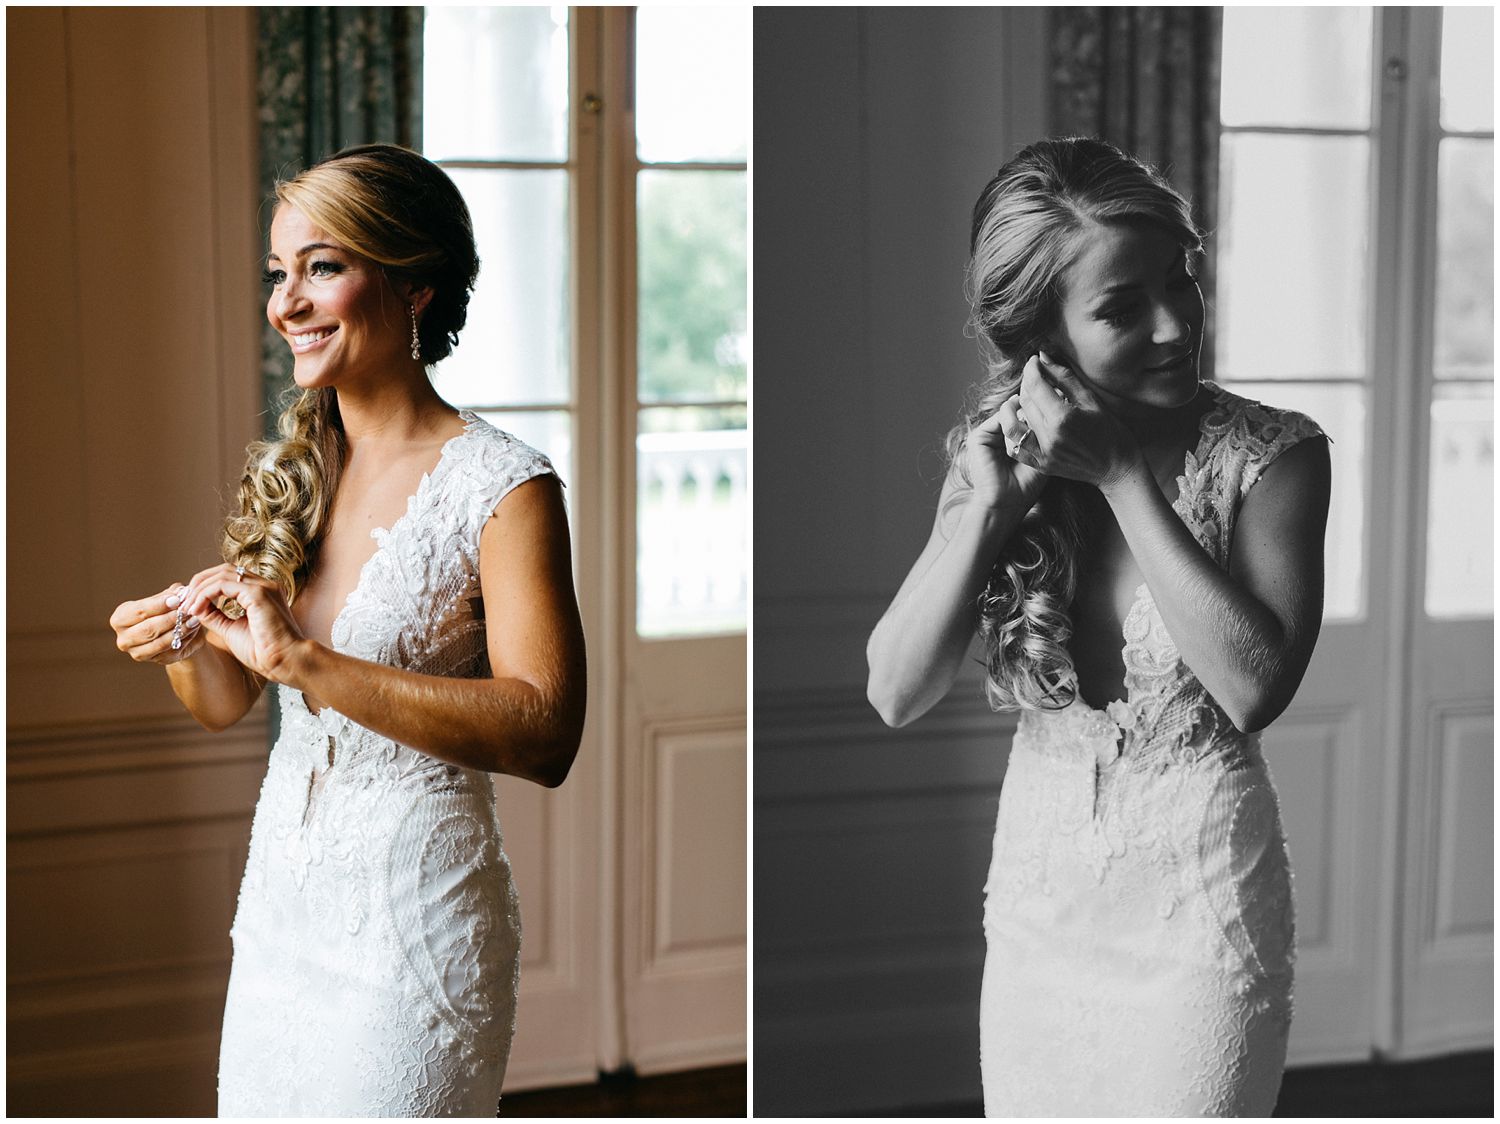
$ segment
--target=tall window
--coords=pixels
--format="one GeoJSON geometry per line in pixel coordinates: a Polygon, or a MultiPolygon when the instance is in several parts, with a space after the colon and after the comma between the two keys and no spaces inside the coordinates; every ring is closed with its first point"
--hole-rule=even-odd
{"type": "Polygon", "coordinates": [[[1327,541],[1326,618],[1356,617],[1363,606],[1366,418],[1371,373],[1368,352],[1372,154],[1371,86],[1372,22],[1369,8],[1284,9],[1225,7],[1223,22],[1216,374],[1244,394],[1308,413],[1333,436],[1334,488],[1327,541]],[[1267,59],[1276,59],[1277,79],[1267,82],[1267,59]]]}
{"type": "Polygon", "coordinates": [[[1379,30],[1373,8],[1228,8],[1224,11],[1217,368],[1220,378],[1253,396],[1310,413],[1334,438],[1334,490],[1327,545],[1327,619],[1352,619],[1365,613],[1367,448],[1372,361],[1381,316],[1399,317],[1405,330],[1433,342],[1415,375],[1430,391],[1430,459],[1425,606],[1432,616],[1482,616],[1492,613],[1493,391],[1493,9],[1413,10],[1412,20],[1443,20],[1441,52],[1378,53],[1379,30]],[[1436,229],[1431,228],[1431,209],[1411,204],[1373,212],[1372,200],[1398,194],[1393,161],[1379,162],[1380,148],[1398,145],[1404,156],[1435,175],[1436,229]],[[1409,288],[1416,296],[1397,306],[1398,280],[1377,275],[1376,265],[1407,245],[1418,247],[1410,269],[1432,282],[1409,288]],[[1440,87],[1440,106],[1423,93],[1440,87]],[[1275,60],[1275,80],[1267,81],[1268,60],[1275,60]],[[1404,122],[1397,106],[1414,106],[1404,122]]]}
{"type": "MultiPolygon", "coordinates": [[[[636,14],[633,42],[634,138],[626,182],[611,181],[601,161],[581,158],[577,114],[597,114],[600,105],[570,106],[570,8],[427,8],[423,139],[427,155],[450,172],[472,210],[483,268],[461,348],[437,370],[437,388],[455,405],[468,406],[548,453],[572,480],[579,432],[629,426],[613,436],[636,445],[634,622],[642,638],[743,631],[746,622],[747,478],[746,170],[749,9],[642,9],[636,14]],[[576,331],[601,335],[610,318],[634,324],[634,363],[580,370],[576,331]],[[578,210],[582,196],[623,198],[635,216],[634,235],[609,248],[597,244],[606,227],[578,210]],[[601,305],[579,308],[570,264],[584,261],[602,278],[601,305]],[[630,246],[635,254],[632,285],[602,269],[602,261],[630,246]],[[622,390],[635,402],[627,420],[607,408],[622,390]],[[602,385],[614,373],[633,389],[602,385]]],[[[610,481],[600,499],[622,507],[610,481]]]]}
{"type": "Polygon", "coordinates": [[[748,327],[746,313],[746,177],[750,18],[749,7],[688,9],[642,7],[636,13],[635,179],[638,235],[637,384],[637,630],[643,636],[742,630],[746,623],[748,327]]]}
{"type": "Polygon", "coordinates": [[[448,170],[470,207],[481,257],[481,278],[471,304],[461,346],[436,369],[435,385],[452,404],[468,407],[548,454],[568,480],[572,480],[577,403],[571,344],[572,305],[569,266],[571,259],[570,199],[574,161],[569,137],[569,11],[563,7],[487,8],[430,7],[425,12],[424,153],[448,170]]]}
{"type": "Polygon", "coordinates": [[[1432,364],[1435,381],[1430,411],[1429,485],[1426,611],[1432,617],[1483,616],[1493,614],[1493,333],[1494,329],[1493,276],[1493,76],[1494,8],[1443,8],[1439,79],[1440,105],[1436,131],[1436,237],[1432,364]]]}

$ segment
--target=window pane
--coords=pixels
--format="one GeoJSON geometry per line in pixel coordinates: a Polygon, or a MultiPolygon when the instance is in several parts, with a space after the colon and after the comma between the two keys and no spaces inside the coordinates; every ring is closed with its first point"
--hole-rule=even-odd
{"type": "Polygon", "coordinates": [[[726,7],[674,8],[650,5],[636,9],[636,121],[638,157],[643,161],[743,161],[747,154],[747,126],[749,119],[751,13],[749,5],[726,7]]]}
{"type": "Polygon", "coordinates": [[[435,385],[451,402],[478,405],[566,403],[570,400],[568,288],[568,173],[561,170],[528,171],[448,169],[471,210],[481,261],[479,278],[469,306],[467,322],[453,355],[436,367],[435,385]]]}
{"type": "Polygon", "coordinates": [[[1367,366],[1366,350],[1368,183],[1369,143],[1366,137],[1230,134],[1222,136],[1218,260],[1217,372],[1227,378],[1365,377],[1367,366]]]}
{"type": "Polygon", "coordinates": [[[650,170],[639,173],[638,196],[639,311],[638,382],[641,401],[744,399],[748,359],[746,259],[746,180],[743,172],[650,170]]]}
{"type": "Polygon", "coordinates": [[[1441,124],[1445,129],[1469,131],[1493,130],[1493,70],[1494,10],[1490,6],[1479,7],[1447,7],[1443,9],[1442,54],[1440,88],[1441,124]]]}
{"type": "Polygon", "coordinates": [[[655,407],[640,410],[637,443],[637,629],[646,637],[742,631],[746,626],[748,534],[746,409],[742,406],[715,410],[692,407],[655,407]]]}
{"type": "Polygon", "coordinates": [[[1259,125],[1364,128],[1369,126],[1371,90],[1372,21],[1369,7],[1235,7],[1223,9],[1221,120],[1226,126],[1259,125]]]}
{"type": "Polygon", "coordinates": [[[1318,423],[1331,440],[1332,494],[1325,543],[1325,581],[1324,620],[1357,619],[1363,612],[1363,549],[1366,465],[1366,388],[1355,385],[1323,385],[1280,382],[1226,382],[1228,390],[1273,406],[1298,410],[1318,423]]]}
{"type": "Polygon", "coordinates": [[[1439,146],[1438,259],[1436,290],[1434,371],[1437,378],[1493,377],[1494,304],[1493,299],[1493,141],[1445,137],[1439,146]]]}
{"type": "Polygon", "coordinates": [[[461,7],[429,6],[424,9],[423,127],[424,153],[433,160],[468,158],[559,161],[567,159],[568,86],[567,7],[461,7]]]}
{"type": "Polygon", "coordinates": [[[1487,616],[1493,614],[1494,476],[1493,431],[1493,385],[1437,384],[1431,409],[1426,611],[1432,617],[1487,616]]]}

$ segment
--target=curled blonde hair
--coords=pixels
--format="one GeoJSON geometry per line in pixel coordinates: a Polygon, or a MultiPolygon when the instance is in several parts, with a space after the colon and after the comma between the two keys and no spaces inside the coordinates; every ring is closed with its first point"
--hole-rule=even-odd
{"type": "MultiPolygon", "coordinates": [[[[987,372],[971,391],[960,421],[947,435],[945,452],[957,485],[949,503],[959,502],[972,486],[963,457],[972,430],[1019,389],[1024,366],[1058,327],[1063,293],[1060,280],[1096,224],[1147,223],[1165,230],[1191,254],[1202,251],[1202,236],[1193,221],[1188,202],[1151,167],[1101,140],[1066,136],[1040,141],[1021,150],[987,185],[976,204],[972,222],[967,290],[970,302],[969,330],[976,336],[987,372]]],[[[994,709],[1063,709],[1077,697],[1076,675],[1068,646],[1073,626],[1069,612],[1076,592],[1079,554],[1085,542],[1087,485],[1055,477],[999,555],[978,602],[979,632],[985,651],[987,700],[994,709]]]]}
{"type": "MultiPolygon", "coordinates": [[[[392,282],[406,282],[432,291],[420,318],[418,332],[421,361],[432,365],[450,354],[466,321],[467,306],[480,267],[470,215],[461,194],[446,173],[413,150],[376,143],[345,149],[274,187],[277,202],[294,207],[349,250],[379,265],[392,282]]],[[[294,393],[278,419],[279,439],[251,443],[238,492],[238,512],[227,519],[220,549],[223,559],[276,584],[291,603],[301,591],[312,572],[345,461],[346,442],[335,390],[316,388],[294,393]]]]}

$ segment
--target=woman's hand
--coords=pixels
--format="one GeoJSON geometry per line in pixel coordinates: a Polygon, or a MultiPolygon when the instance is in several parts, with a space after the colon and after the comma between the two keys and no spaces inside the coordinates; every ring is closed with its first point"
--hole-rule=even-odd
{"type": "Polygon", "coordinates": [[[1011,457],[1039,473],[1077,480],[1103,489],[1126,474],[1140,461],[1141,451],[1132,433],[1103,406],[1090,387],[1071,369],[1040,353],[1026,363],[1019,393],[1006,401],[998,412],[1011,457]]]}
{"type": "Polygon", "coordinates": [[[181,646],[173,650],[172,641],[177,623],[178,595],[186,588],[180,583],[174,583],[159,593],[140,600],[124,602],[115,609],[110,618],[110,624],[117,636],[117,647],[136,661],[168,665],[190,658],[198,652],[206,641],[206,634],[196,618],[185,617],[181,646]]]}
{"type": "Polygon", "coordinates": [[[1014,458],[1004,428],[1007,423],[1014,425],[1014,411],[1007,412],[1006,407],[1013,399],[975,426],[969,433],[962,453],[965,473],[975,495],[980,501],[996,506],[1017,505],[1023,513],[1035,503],[1046,484],[1048,474],[1014,458]]]}
{"type": "Polygon", "coordinates": [[[251,575],[240,575],[234,566],[224,564],[201,572],[192,578],[183,602],[187,612],[200,618],[203,624],[244,667],[262,678],[281,683],[287,682],[288,660],[307,639],[279,588],[272,583],[251,575]],[[239,605],[244,614],[234,619],[223,612],[217,603],[230,598],[239,605]]]}

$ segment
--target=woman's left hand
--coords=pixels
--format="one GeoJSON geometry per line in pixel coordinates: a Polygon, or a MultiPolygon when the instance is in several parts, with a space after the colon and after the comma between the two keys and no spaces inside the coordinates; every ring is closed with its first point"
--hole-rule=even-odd
{"type": "Polygon", "coordinates": [[[1014,403],[1014,420],[1004,427],[1014,458],[1049,475],[1076,480],[1102,488],[1127,474],[1139,461],[1142,453],[1133,434],[1103,406],[1090,387],[1070,368],[1038,354],[1025,364],[1020,390],[1007,404],[1014,403]]]}
{"type": "Polygon", "coordinates": [[[289,659],[306,638],[280,589],[272,583],[250,574],[239,575],[235,567],[225,564],[200,572],[190,580],[183,604],[185,613],[197,616],[205,629],[220,639],[223,645],[241,664],[264,679],[285,684],[290,666],[289,659]],[[223,599],[233,599],[243,611],[242,617],[230,618],[216,604],[223,599]]]}

